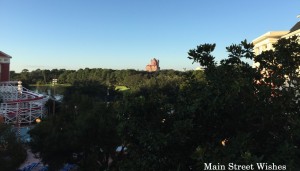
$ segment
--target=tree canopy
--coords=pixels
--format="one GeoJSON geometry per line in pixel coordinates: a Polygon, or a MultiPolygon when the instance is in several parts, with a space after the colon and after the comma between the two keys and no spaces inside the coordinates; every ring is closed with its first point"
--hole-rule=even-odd
{"type": "Polygon", "coordinates": [[[299,159],[300,128],[298,96],[300,79],[299,74],[300,46],[297,36],[287,39],[281,39],[274,46],[274,50],[267,51],[255,56],[252,50],[253,45],[245,40],[238,44],[227,46],[228,58],[222,60],[218,63],[212,53],[216,45],[206,43],[188,51],[188,58],[204,67],[204,71],[190,71],[186,72],[166,71],[150,74],[142,72],[132,71],[121,72],[86,69],[65,74],[64,77],[80,80],[77,87],[70,87],[61,106],[61,110],[56,116],[52,116],[35,127],[31,132],[32,140],[31,147],[35,152],[39,152],[44,162],[56,168],[67,162],[78,163],[80,170],[203,170],[205,163],[214,163],[227,164],[233,162],[239,164],[252,164],[260,162],[286,166],[287,170],[300,170],[299,159]],[[119,84],[127,85],[130,89],[123,92],[116,92],[110,86],[119,84]],[[250,59],[261,64],[255,69],[243,60],[250,59]],[[83,73],[102,73],[101,77],[96,76],[92,79],[86,75],[79,76],[83,73]],[[112,74],[117,72],[120,76],[112,74]],[[108,93],[111,97],[107,100],[108,93]]]}
{"type": "Polygon", "coordinates": [[[16,170],[21,163],[26,159],[27,154],[25,149],[21,143],[17,138],[16,133],[15,135],[15,130],[13,130],[11,126],[0,123],[0,166],[1,166],[0,170],[16,170]]]}

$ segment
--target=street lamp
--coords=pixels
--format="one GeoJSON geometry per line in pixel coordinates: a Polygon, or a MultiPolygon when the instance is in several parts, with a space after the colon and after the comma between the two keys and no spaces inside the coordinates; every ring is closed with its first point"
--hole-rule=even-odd
{"type": "Polygon", "coordinates": [[[18,97],[17,110],[18,108],[17,114],[17,118],[16,118],[18,126],[18,137],[20,141],[21,138],[21,132],[20,128],[21,124],[21,115],[20,117],[21,113],[21,108],[20,104],[21,106],[22,92],[23,88],[22,85],[22,81],[18,81],[18,89],[17,87],[18,93],[18,97]]]}
{"type": "Polygon", "coordinates": [[[52,79],[53,93],[53,115],[55,115],[55,99],[56,101],[55,94],[55,86],[57,83],[57,79],[52,79]]]}
{"type": "Polygon", "coordinates": [[[18,92],[20,93],[21,92],[22,94],[22,81],[18,81],[18,92]]]}
{"type": "Polygon", "coordinates": [[[40,123],[41,121],[40,117],[39,119],[38,117],[36,120],[36,123],[40,123]]]}

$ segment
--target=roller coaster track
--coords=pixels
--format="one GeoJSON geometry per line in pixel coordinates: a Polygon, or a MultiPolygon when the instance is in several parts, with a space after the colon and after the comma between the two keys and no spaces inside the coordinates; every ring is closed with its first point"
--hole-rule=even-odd
{"type": "Polygon", "coordinates": [[[24,87],[22,89],[21,94],[18,90],[17,83],[16,81],[11,81],[9,82],[0,82],[0,99],[2,99],[2,102],[0,108],[0,117],[2,117],[4,121],[4,123],[10,124],[14,124],[17,122],[21,124],[29,124],[33,122],[38,118],[44,118],[46,113],[45,104],[49,98],[45,96],[44,95],[33,92],[24,87]]]}

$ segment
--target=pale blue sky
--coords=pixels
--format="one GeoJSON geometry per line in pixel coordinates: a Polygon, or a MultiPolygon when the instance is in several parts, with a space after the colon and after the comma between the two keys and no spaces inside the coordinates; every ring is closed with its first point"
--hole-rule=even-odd
{"type": "Polygon", "coordinates": [[[202,43],[217,43],[215,54],[217,61],[227,56],[225,47],[234,43],[238,43],[242,40],[246,39],[250,41],[268,31],[283,30],[289,30],[299,19],[295,17],[300,13],[300,0],[294,0],[189,0],[0,0],[0,50],[12,56],[11,65],[11,70],[18,72],[25,68],[30,70],[41,69],[68,69],[91,68],[136,69],[143,70],[153,57],[158,58],[162,69],[171,69],[182,70],[183,68],[192,69],[197,68],[197,64],[191,65],[192,61],[187,58],[187,51],[202,43]]]}

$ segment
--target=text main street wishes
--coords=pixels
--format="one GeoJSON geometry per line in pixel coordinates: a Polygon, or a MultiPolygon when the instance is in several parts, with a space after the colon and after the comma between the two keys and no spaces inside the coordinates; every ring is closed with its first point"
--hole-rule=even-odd
{"type": "Polygon", "coordinates": [[[286,165],[277,165],[274,163],[268,164],[270,163],[258,163],[246,165],[241,165],[233,163],[228,163],[228,165],[221,164],[219,163],[215,164],[211,163],[204,163],[204,170],[270,170],[287,170],[286,165]]]}

